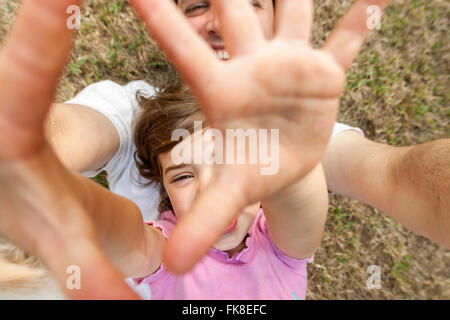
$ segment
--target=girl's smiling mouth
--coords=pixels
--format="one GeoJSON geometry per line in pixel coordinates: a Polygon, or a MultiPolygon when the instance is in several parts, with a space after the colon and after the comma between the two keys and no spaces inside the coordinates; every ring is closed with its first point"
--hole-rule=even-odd
{"type": "Polygon", "coordinates": [[[237,218],[235,218],[230,226],[225,230],[224,234],[227,234],[232,232],[235,228],[237,224],[237,218]]]}

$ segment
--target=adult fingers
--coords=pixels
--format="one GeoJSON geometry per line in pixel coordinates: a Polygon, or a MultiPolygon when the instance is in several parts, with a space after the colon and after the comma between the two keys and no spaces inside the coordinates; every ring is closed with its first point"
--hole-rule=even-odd
{"type": "Polygon", "coordinates": [[[250,51],[255,48],[258,44],[262,43],[264,39],[259,22],[253,10],[247,1],[237,0],[211,0],[213,9],[218,17],[221,28],[221,32],[224,38],[225,44],[227,49],[231,55],[241,54],[250,51]]]}
{"type": "Polygon", "coordinates": [[[37,140],[43,139],[42,124],[53,99],[58,79],[64,67],[71,45],[71,32],[66,24],[68,17],[66,9],[72,5],[78,5],[80,1],[76,0],[28,0],[23,2],[14,25],[10,33],[5,46],[0,54],[0,129],[8,130],[7,125],[16,127],[16,134],[21,136],[24,145],[36,145],[37,140]]]}
{"type": "Polygon", "coordinates": [[[172,0],[130,0],[137,12],[145,23],[149,31],[177,68],[180,73],[193,91],[199,91],[199,89],[208,83],[209,75],[214,73],[213,70],[218,63],[217,57],[212,50],[191,27],[176,6],[172,0]]]}
{"type": "Polygon", "coordinates": [[[309,43],[311,36],[313,21],[313,0],[278,0],[276,7],[276,32],[277,36],[296,38],[301,39],[309,43]]]}
{"type": "Polygon", "coordinates": [[[385,7],[389,4],[390,0],[358,0],[351,8],[350,10],[338,24],[325,44],[323,48],[333,54],[336,60],[344,69],[348,69],[358,54],[364,42],[366,37],[375,26],[371,20],[381,19],[381,14],[385,7]]]}

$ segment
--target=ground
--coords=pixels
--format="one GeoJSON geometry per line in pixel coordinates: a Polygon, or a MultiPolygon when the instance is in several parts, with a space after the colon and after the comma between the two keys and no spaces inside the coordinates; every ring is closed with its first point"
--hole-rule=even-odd
{"type": "MultiPolygon", "coordinates": [[[[450,2],[443,0],[393,0],[381,22],[381,29],[373,32],[347,75],[347,86],[342,96],[339,117],[339,121],[363,128],[367,137],[376,141],[398,146],[405,146],[450,137],[449,76],[450,72],[449,28],[450,2]]],[[[450,251],[414,234],[384,215],[379,211],[354,200],[332,195],[324,238],[313,263],[309,267],[309,299],[450,299],[450,251]],[[381,273],[381,289],[367,289],[366,282],[369,276],[366,269],[371,265],[379,265],[381,273]]],[[[83,88],[96,81],[109,79],[123,84],[132,80],[143,79],[159,87],[176,73],[150,38],[125,0],[90,0],[85,2],[81,28],[58,91],[57,100],[63,101],[73,96],[83,88]]],[[[315,23],[313,40],[316,47],[320,47],[339,18],[345,13],[352,1],[316,0],[315,23]]],[[[18,6],[18,1],[0,0],[0,41],[4,40],[18,6]]],[[[96,179],[104,184],[104,175],[96,179]]]]}

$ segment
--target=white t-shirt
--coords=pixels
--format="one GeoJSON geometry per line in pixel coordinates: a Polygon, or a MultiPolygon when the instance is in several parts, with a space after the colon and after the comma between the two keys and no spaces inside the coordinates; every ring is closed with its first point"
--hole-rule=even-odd
{"type": "MultiPolygon", "coordinates": [[[[120,146],[117,152],[105,166],[96,171],[86,172],[82,174],[87,177],[93,177],[103,170],[107,171],[109,186],[111,191],[134,201],[139,207],[143,215],[144,220],[150,221],[159,219],[159,214],[157,209],[159,201],[159,192],[158,187],[154,184],[147,186],[141,184],[149,181],[140,176],[134,160],[134,154],[136,150],[133,139],[133,134],[132,130],[134,121],[139,113],[139,106],[136,97],[138,91],[149,97],[155,95],[155,88],[144,81],[134,81],[122,86],[114,82],[107,80],[90,85],[84,89],[77,95],[65,103],[83,105],[94,109],[103,114],[113,123],[120,137],[120,146]]],[[[332,135],[330,139],[342,132],[348,130],[355,130],[363,135],[363,132],[358,128],[351,127],[337,122],[334,127],[332,135]]]]}

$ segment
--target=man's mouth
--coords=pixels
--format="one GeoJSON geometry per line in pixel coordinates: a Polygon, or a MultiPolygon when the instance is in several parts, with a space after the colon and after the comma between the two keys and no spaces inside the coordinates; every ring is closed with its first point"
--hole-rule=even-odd
{"type": "Polygon", "coordinates": [[[230,58],[228,52],[223,44],[216,44],[210,43],[211,48],[215,51],[219,59],[223,60],[227,60],[230,58]]]}
{"type": "Polygon", "coordinates": [[[223,49],[219,50],[215,50],[217,55],[219,59],[224,60],[229,60],[229,54],[227,50],[223,49]]]}

